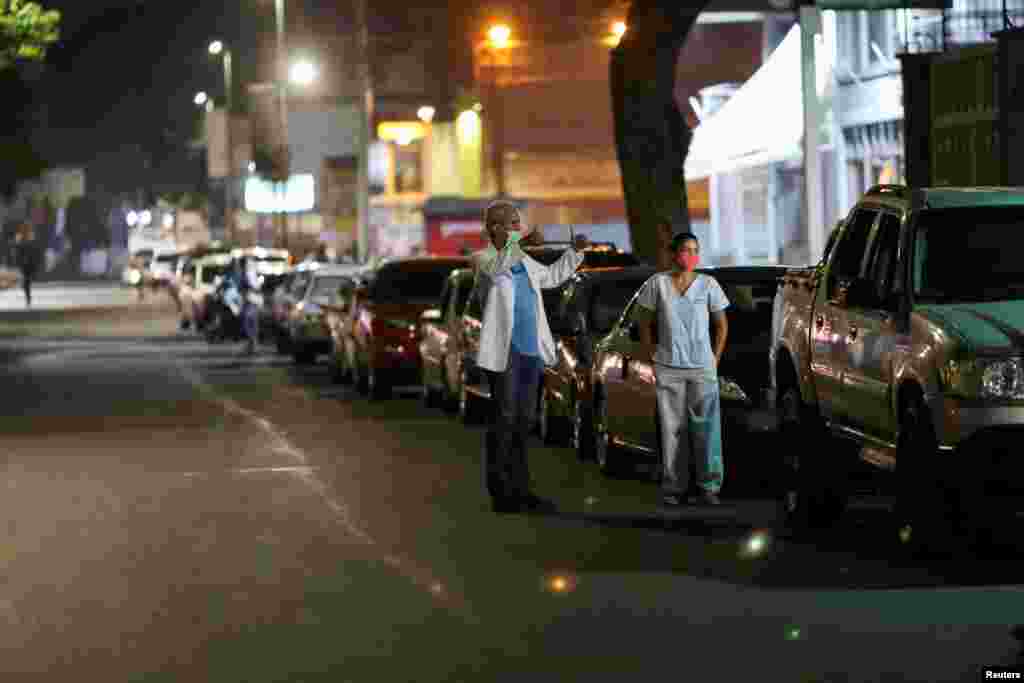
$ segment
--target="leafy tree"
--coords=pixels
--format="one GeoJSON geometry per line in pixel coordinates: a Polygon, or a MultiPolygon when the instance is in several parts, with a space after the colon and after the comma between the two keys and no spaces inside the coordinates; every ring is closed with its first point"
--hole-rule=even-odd
{"type": "Polygon", "coordinates": [[[693,134],[674,100],[676,65],[680,50],[698,16],[710,0],[682,4],[676,0],[632,0],[627,19],[628,30],[612,53],[610,79],[616,143],[633,249],[644,260],[666,268],[666,250],[671,234],[690,227],[684,168],[693,134]],[[667,221],[672,230],[660,231],[657,227],[667,221]]]}
{"type": "Polygon", "coordinates": [[[0,69],[10,68],[20,61],[40,61],[45,57],[47,48],[59,40],[60,11],[48,10],[38,3],[25,0],[0,0],[0,69]]]}

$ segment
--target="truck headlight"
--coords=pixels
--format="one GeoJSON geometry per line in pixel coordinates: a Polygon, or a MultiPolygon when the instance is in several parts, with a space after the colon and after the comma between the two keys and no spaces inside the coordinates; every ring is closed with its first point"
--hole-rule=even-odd
{"type": "Polygon", "coordinates": [[[1024,399],[1024,362],[1019,358],[1001,358],[995,359],[949,360],[940,372],[944,393],[967,398],[998,399],[1005,400],[1012,399],[1017,400],[1024,399]]]}
{"type": "Polygon", "coordinates": [[[982,397],[1006,399],[1024,399],[1024,368],[1020,358],[994,360],[983,363],[980,385],[982,397]]]}

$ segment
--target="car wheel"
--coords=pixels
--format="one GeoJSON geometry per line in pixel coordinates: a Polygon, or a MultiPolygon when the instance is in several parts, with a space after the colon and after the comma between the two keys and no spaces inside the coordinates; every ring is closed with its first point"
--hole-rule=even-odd
{"type": "Polygon", "coordinates": [[[332,342],[332,351],[329,357],[329,364],[332,381],[339,384],[350,384],[352,380],[352,376],[351,369],[348,364],[347,356],[343,350],[339,352],[332,342]]]}
{"type": "MultiPolygon", "coordinates": [[[[962,517],[957,512],[957,501],[946,485],[948,480],[940,468],[942,462],[927,406],[920,396],[915,395],[901,408],[897,464],[896,540],[913,555],[926,556],[941,556],[953,551],[957,544],[957,519],[962,517]]],[[[966,527],[969,536],[974,536],[966,527]]]]}
{"type": "Polygon", "coordinates": [[[825,433],[825,427],[818,415],[804,404],[795,381],[789,381],[780,388],[778,406],[780,415],[783,452],[783,479],[779,499],[781,520],[793,530],[801,532],[831,527],[841,518],[846,506],[846,496],[838,475],[840,467],[824,467],[824,457],[834,456],[827,447],[830,440],[825,433]]]}
{"type": "Polygon", "coordinates": [[[465,369],[460,372],[460,385],[458,397],[458,413],[460,418],[465,424],[471,425],[481,422],[480,415],[479,399],[472,393],[468,389],[468,384],[465,369]]]}
{"type": "Polygon", "coordinates": [[[283,355],[287,355],[291,353],[291,346],[290,341],[284,331],[278,330],[276,334],[276,349],[279,354],[283,355]]]}
{"type": "Polygon", "coordinates": [[[357,360],[354,371],[355,373],[356,386],[358,393],[364,396],[368,395],[370,392],[370,388],[369,377],[366,366],[361,363],[357,360]]]}
{"type": "Polygon", "coordinates": [[[442,409],[447,413],[452,414],[459,412],[460,396],[460,390],[456,390],[451,387],[448,379],[447,360],[442,358],[441,373],[441,381],[442,387],[440,400],[442,409]]]}
{"type": "Polygon", "coordinates": [[[594,450],[593,449],[594,459],[603,474],[610,477],[618,477],[624,470],[624,458],[621,450],[613,441],[607,427],[607,402],[603,396],[598,395],[595,401],[594,416],[592,427],[594,450]]]}
{"type": "Polygon", "coordinates": [[[382,400],[390,397],[391,393],[391,387],[386,377],[381,374],[371,363],[367,369],[368,392],[371,398],[375,400],[382,400]]]}
{"type": "Polygon", "coordinates": [[[578,459],[582,462],[594,459],[594,439],[593,422],[590,406],[577,396],[573,398],[573,416],[570,427],[570,433],[571,447],[575,449],[578,459]]]}
{"type": "Polygon", "coordinates": [[[420,381],[422,389],[422,396],[425,407],[432,408],[437,404],[437,393],[430,383],[427,374],[425,363],[421,362],[420,381]]]}
{"type": "Polygon", "coordinates": [[[316,357],[315,353],[306,349],[302,349],[301,347],[293,347],[292,355],[296,364],[303,365],[310,365],[315,363],[316,357]]]}
{"type": "Polygon", "coordinates": [[[564,416],[551,415],[551,399],[547,392],[542,389],[538,413],[544,416],[542,433],[539,419],[538,429],[543,443],[547,445],[558,446],[566,445],[570,438],[570,420],[564,416]]]}

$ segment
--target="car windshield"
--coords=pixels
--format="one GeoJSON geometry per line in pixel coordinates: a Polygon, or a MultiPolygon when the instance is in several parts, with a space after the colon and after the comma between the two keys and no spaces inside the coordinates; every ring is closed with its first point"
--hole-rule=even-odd
{"type": "Polygon", "coordinates": [[[309,298],[314,301],[319,300],[327,301],[331,299],[348,279],[340,276],[326,276],[315,278],[309,294],[309,298]]]}
{"type": "Polygon", "coordinates": [[[913,290],[916,299],[923,303],[957,303],[994,301],[1024,298],[1024,264],[1019,255],[1024,238],[1020,229],[1024,226],[1024,208],[1014,207],[960,208],[922,211],[918,216],[913,262],[913,290]]]}
{"type": "Polygon", "coordinates": [[[434,303],[439,301],[446,279],[455,266],[446,264],[404,265],[383,268],[379,271],[372,286],[371,298],[383,302],[419,302],[434,303]]]}

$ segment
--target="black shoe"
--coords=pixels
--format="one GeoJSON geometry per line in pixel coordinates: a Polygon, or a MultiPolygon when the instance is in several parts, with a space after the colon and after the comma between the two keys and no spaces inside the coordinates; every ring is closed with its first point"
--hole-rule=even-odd
{"type": "Polygon", "coordinates": [[[520,505],[525,512],[553,514],[558,511],[556,504],[552,501],[536,496],[531,494],[520,499],[520,505]]]}
{"type": "Polygon", "coordinates": [[[710,506],[716,506],[722,504],[717,494],[705,491],[699,494],[695,498],[695,504],[710,506]]]}
{"type": "Polygon", "coordinates": [[[496,497],[492,496],[491,501],[491,507],[493,512],[497,514],[512,514],[522,512],[522,507],[519,501],[515,498],[503,497],[496,497]]]}

